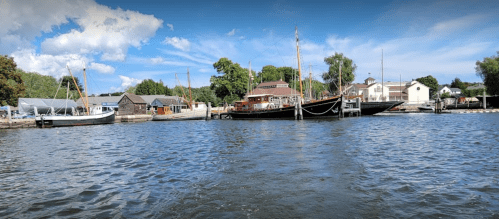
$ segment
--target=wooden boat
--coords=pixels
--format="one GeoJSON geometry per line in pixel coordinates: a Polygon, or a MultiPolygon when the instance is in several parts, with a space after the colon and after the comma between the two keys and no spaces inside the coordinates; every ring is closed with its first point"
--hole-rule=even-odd
{"type": "MultiPolygon", "coordinates": [[[[71,115],[69,116],[65,115],[61,116],[53,115],[40,115],[35,117],[36,126],[41,128],[48,127],[76,126],[88,125],[111,124],[115,122],[115,117],[114,110],[111,108],[103,112],[102,107],[103,106],[99,106],[91,108],[88,105],[88,100],[86,77],[85,68],[83,69],[83,73],[85,84],[85,95],[86,99],[82,96],[77,84],[68,66],[68,70],[71,76],[84,103],[87,115],[71,115]]],[[[69,82],[68,84],[68,91],[69,89],[69,82]]]]}
{"type": "Polygon", "coordinates": [[[434,108],[430,105],[426,104],[428,105],[424,105],[417,108],[421,111],[434,111],[434,108]]]}
{"type": "Polygon", "coordinates": [[[404,103],[403,101],[389,101],[387,102],[363,102],[359,105],[361,105],[361,114],[364,115],[373,115],[380,112],[387,111],[404,103]]]}
{"type": "MultiPolygon", "coordinates": [[[[298,107],[291,105],[276,106],[268,100],[273,95],[253,95],[248,97],[248,101],[237,101],[235,104],[235,109],[228,112],[232,119],[296,119],[298,107]]],[[[301,105],[303,115],[303,119],[331,118],[339,115],[340,109],[342,103],[340,96],[328,99],[310,102],[301,105]]]]}
{"type": "Polygon", "coordinates": [[[108,111],[98,114],[91,115],[71,116],[66,116],[44,115],[35,118],[36,123],[37,127],[52,127],[75,126],[91,125],[108,124],[112,124],[115,120],[115,116],[114,111],[108,111]]]}

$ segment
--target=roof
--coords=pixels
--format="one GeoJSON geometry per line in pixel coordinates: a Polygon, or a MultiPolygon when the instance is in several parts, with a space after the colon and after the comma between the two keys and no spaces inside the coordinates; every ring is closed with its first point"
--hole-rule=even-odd
{"type": "Polygon", "coordinates": [[[368,85],[364,84],[359,84],[355,83],[357,84],[352,84],[352,86],[357,87],[355,88],[362,89],[367,88],[368,85]]]}
{"type": "Polygon", "coordinates": [[[374,78],[370,77],[367,78],[367,79],[364,80],[376,80],[374,78]]]}
{"type": "Polygon", "coordinates": [[[174,96],[158,95],[140,95],[140,96],[147,104],[151,104],[156,98],[168,98],[172,99],[175,98],[175,99],[179,97],[174,96]]]}
{"type": "MultiPolygon", "coordinates": [[[[147,104],[147,102],[140,96],[133,94],[129,93],[125,93],[122,97],[127,96],[133,103],[138,104],[147,104]]],[[[121,102],[121,98],[120,101],[118,102],[121,102]]]]}
{"type": "Polygon", "coordinates": [[[457,88],[448,88],[453,92],[461,92],[461,89],[457,88]]]}
{"type": "Polygon", "coordinates": [[[299,92],[288,87],[279,87],[275,88],[266,89],[262,88],[256,88],[256,89],[252,91],[252,95],[269,94],[271,94],[275,96],[284,96],[299,95],[299,92]]]}
{"type": "MultiPolygon", "coordinates": [[[[162,106],[177,105],[179,105],[179,101],[175,99],[171,98],[157,98],[152,102],[157,101],[159,101],[160,102],[162,106]]],[[[182,105],[184,105],[183,103],[182,105]]]]}
{"type": "Polygon", "coordinates": [[[276,81],[264,82],[258,85],[257,88],[259,88],[265,86],[270,86],[279,84],[283,84],[290,85],[287,82],[279,80],[280,81],[276,81]]]}
{"type": "MultiPolygon", "coordinates": [[[[100,105],[105,102],[116,102],[116,103],[120,101],[123,95],[121,96],[106,96],[92,97],[88,97],[89,106],[100,105]]],[[[82,107],[84,106],[83,102],[81,98],[79,98],[76,102],[77,106],[81,106],[82,107]]]]}
{"type": "Polygon", "coordinates": [[[417,81],[413,81],[415,82],[411,85],[407,86],[407,88],[409,88],[417,84],[422,85],[420,86],[424,86],[429,89],[431,89],[429,87],[417,81]]]}
{"type": "Polygon", "coordinates": [[[272,96],[272,94],[257,94],[255,95],[250,95],[247,97],[257,97],[268,96],[272,96]]]}
{"type": "Polygon", "coordinates": [[[478,84],[480,85],[475,85],[467,87],[467,90],[471,90],[484,88],[486,87],[482,84],[478,84]]]}

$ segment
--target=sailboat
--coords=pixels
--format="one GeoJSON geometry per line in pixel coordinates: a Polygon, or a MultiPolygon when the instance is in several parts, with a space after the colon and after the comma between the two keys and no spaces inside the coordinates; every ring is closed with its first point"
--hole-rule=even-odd
{"type": "MultiPolygon", "coordinates": [[[[230,110],[228,113],[232,119],[291,119],[300,117],[304,119],[329,118],[338,116],[340,112],[343,98],[342,95],[322,100],[318,100],[302,103],[303,98],[303,94],[301,76],[301,67],[299,49],[299,41],[297,28],[295,28],[295,33],[297,49],[297,55],[299,75],[300,95],[298,98],[291,98],[292,103],[284,104],[278,98],[274,98],[272,94],[268,94],[248,95],[248,101],[236,101],[234,110],[230,110]]],[[[251,75],[250,78],[250,85],[251,83],[251,75]]]]}
{"type": "Polygon", "coordinates": [[[88,105],[88,98],[85,67],[83,69],[83,73],[85,84],[85,98],[82,96],[75,79],[74,78],[69,67],[67,67],[70,74],[84,103],[86,111],[85,115],[74,115],[68,116],[44,115],[36,116],[35,121],[37,126],[42,128],[47,127],[52,127],[75,126],[90,125],[107,124],[111,124],[115,122],[115,117],[114,110],[111,108],[104,111],[102,106],[90,107],[88,105]]]}

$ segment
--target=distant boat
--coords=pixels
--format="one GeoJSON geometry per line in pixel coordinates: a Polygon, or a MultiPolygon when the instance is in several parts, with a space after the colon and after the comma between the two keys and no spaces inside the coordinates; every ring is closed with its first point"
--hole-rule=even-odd
{"type": "MultiPolygon", "coordinates": [[[[68,116],[66,115],[62,116],[50,115],[40,115],[35,117],[36,126],[41,128],[48,127],[76,126],[90,125],[107,124],[111,124],[115,122],[115,118],[114,109],[105,107],[108,109],[104,111],[102,106],[93,107],[93,108],[88,107],[88,97],[87,93],[85,67],[83,70],[84,74],[83,74],[85,82],[85,90],[86,102],[82,95],[71,72],[68,66],[68,70],[76,85],[78,91],[81,96],[87,112],[85,113],[88,115],[72,115],[68,116]]],[[[68,89],[69,91],[69,84],[68,89]]]]}
{"type": "Polygon", "coordinates": [[[434,109],[431,105],[427,104],[419,107],[417,108],[421,111],[434,111],[434,109]]]}

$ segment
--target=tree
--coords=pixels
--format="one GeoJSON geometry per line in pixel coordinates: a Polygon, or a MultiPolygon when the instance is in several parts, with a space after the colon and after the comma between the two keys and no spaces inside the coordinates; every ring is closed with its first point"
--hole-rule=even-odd
{"type": "Polygon", "coordinates": [[[136,87],[134,86],[128,86],[125,91],[126,93],[135,94],[136,90],[136,87]]]}
{"type": "MultiPolygon", "coordinates": [[[[50,76],[41,75],[35,72],[31,72],[27,73],[20,69],[16,69],[20,73],[26,88],[25,91],[25,98],[54,98],[54,94],[56,99],[66,99],[67,95],[66,91],[67,91],[66,87],[61,85],[61,86],[58,92],[56,91],[59,87],[59,82],[54,77],[50,76]]],[[[77,90],[70,90],[68,95],[70,99],[77,100],[80,96],[77,90]]],[[[72,81],[71,84],[75,84],[72,81]]]]}
{"type": "Polygon", "coordinates": [[[418,78],[415,80],[421,83],[430,88],[429,93],[430,97],[434,96],[436,93],[438,89],[438,83],[437,79],[433,77],[430,75],[429,75],[425,77],[418,78]]]}
{"type": "Polygon", "coordinates": [[[260,80],[264,82],[272,81],[276,81],[281,79],[281,76],[276,67],[271,65],[268,65],[263,67],[261,72],[259,72],[258,77],[262,79],[260,80]]]}
{"type": "Polygon", "coordinates": [[[210,79],[211,84],[210,88],[215,91],[216,96],[230,103],[231,103],[235,100],[242,99],[247,91],[249,80],[249,71],[241,67],[238,63],[234,63],[227,58],[221,58],[216,62],[212,65],[218,72],[219,76],[213,75],[210,79]]]}
{"type": "Polygon", "coordinates": [[[439,97],[442,98],[450,98],[451,97],[450,93],[446,92],[444,93],[439,97]]]}
{"type": "Polygon", "coordinates": [[[0,105],[8,105],[17,106],[19,97],[24,97],[25,91],[25,86],[22,79],[21,75],[16,69],[17,66],[12,57],[4,56],[0,56],[0,105]]]}
{"type": "Polygon", "coordinates": [[[77,91],[77,86],[82,93],[83,95],[84,89],[81,83],[77,77],[74,77],[74,79],[76,80],[73,81],[73,77],[69,76],[64,76],[60,79],[59,80],[60,83],[62,79],[61,87],[67,87],[67,86],[69,82],[69,89],[73,91],[77,91]],[[75,83],[73,82],[75,81],[77,85],[75,85],[75,83]]]}
{"type": "Polygon", "coordinates": [[[339,89],[339,68],[341,62],[341,77],[342,75],[341,85],[343,86],[352,82],[355,78],[355,71],[357,67],[352,60],[346,57],[341,53],[335,52],[335,55],[324,58],[324,62],[330,66],[328,72],[323,73],[322,77],[324,81],[328,84],[329,90],[333,92],[339,89]]]}
{"type": "Polygon", "coordinates": [[[465,90],[467,86],[458,78],[457,77],[451,82],[450,87],[453,88],[458,88],[462,90],[465,90]]]}
{"type": "Polygon", "coordinates": [[[151,79],[147,79],[136,85],[135,90],[135,94],[140,95],[170,95],[171,93],[170,88],[169,90],[167,86],[165,86],[161,80],[159,82],[155,82],[151,79]]]}
{"type": "Polygon", "coordinates": [[[204,87],[203,87],[196,89],[196,94],[195,101],[199,102],[203,102],[206,104],[208,104],[208,102],[211,102],[211,105],[214,106],[220,106],[220,104],[222,101],[221,99],[217,97],[214,91],[209,88],[211,87],[206,86],[204,87]]]}
{"type": "Polygon", "coordinates": [[[482,78],[486,87],[487,93],[491,95],[499,95],[499,50],[497,56],[487,57],[481,62],[479,61],[476,62],[476,74],[482,78]]]}

